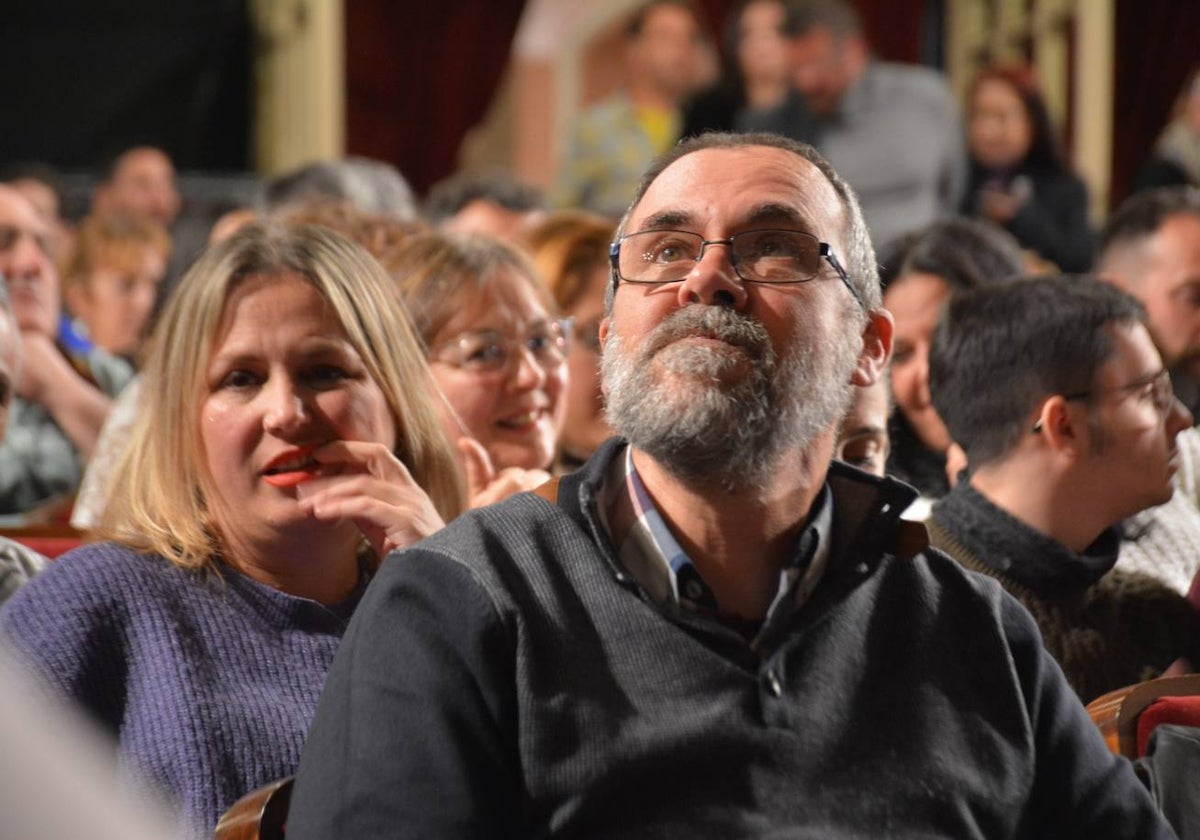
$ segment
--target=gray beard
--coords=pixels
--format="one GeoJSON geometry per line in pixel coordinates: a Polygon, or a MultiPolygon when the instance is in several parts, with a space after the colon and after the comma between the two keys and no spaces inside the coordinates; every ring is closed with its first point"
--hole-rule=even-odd
{"type": "Polygon", "coordinates": [[[692,485],[716,482],[733,491],[764,485],[783,457],[806,448],[840,422],[849,406],[852,386],[848,383],[861,345],[855,332],[833,347],[793,346],[780,362],[760,321],[723,307],[694,305],[678,310],[657,326],[636,353],[625,347],[619,335],[610,331],[602,359],[602,375],[607,394],[606,416],[613,429],[679,479],[692,485]],[[692,334],[716,338],[735,346],[727,349],[695,344],[675,345],[676,340],[692,334]]]}

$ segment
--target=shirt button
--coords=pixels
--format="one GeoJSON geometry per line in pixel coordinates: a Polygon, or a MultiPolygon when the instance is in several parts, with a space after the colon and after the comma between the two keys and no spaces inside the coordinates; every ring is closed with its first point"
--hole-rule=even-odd
{"type": "Polygon", "coordinates": [[[766,672],[766,679],[768,688],[771,694],[775,697],[780,697],[783,692],[783,688],[778,676],[773,669],[766,672]]]}
{"type": "Polygon", "coordinates": [[[699,581],[693,579],[686,582],[685,587],[685,595],[692,600],[697,600],[703,596],[703,588],[699,581]]]}

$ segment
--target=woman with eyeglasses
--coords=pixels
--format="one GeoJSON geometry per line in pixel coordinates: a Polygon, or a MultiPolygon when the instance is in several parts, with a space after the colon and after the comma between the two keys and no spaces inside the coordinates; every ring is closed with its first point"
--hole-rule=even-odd
{"type": "Polygon", "coordinates": [[[529,233],[527,241],[535,262],[563,314],[573,320],[572,338],[567,355],[569,378],[566,400],[566,421],[559,440],[559,469],[572,469],[581,465],[613,433],[605,418],[599,371],[600,353],[599,327],[604,315],[605,294],[611,275],[608,253],[616,225],[611,219],[581,211],[566,210],[554,213],[529,233]]]}
{"type": "Polygon", "coordinates": [[[559,318],[554,301],[528,258],[511,246],[489,237],[426,233],[410,239],[388,264],[425,346],[434,384],[439,392],[444,431],[459,452],[471,507],[487,505],[545,482],[554,461],[567,404],[567,354],[571,336],[570,322],[559,318]]]}

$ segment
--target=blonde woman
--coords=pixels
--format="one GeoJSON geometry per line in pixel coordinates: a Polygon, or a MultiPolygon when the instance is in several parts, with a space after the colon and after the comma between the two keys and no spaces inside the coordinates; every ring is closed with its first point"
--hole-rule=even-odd
{"type": "Polygon", "coordinates": [[[321,228],[251,226],[205,253],[177,290],[152,341],[134,440],[118,468],[102,531],[112,541],[86,547],[60,559],[0,611],[0,629],[51,686],[80,702],[118,738],[123,760],[132,772],[161,786],[178,805],[182,835],[209,836],[218,816],[240,796],[268,781],[293,773],[326,671],[366,583],[386,552],[426,537],[459,512],[461,492],[454,462],[427,396],[425,363],[382,268],[358,246],[321,228]]]}

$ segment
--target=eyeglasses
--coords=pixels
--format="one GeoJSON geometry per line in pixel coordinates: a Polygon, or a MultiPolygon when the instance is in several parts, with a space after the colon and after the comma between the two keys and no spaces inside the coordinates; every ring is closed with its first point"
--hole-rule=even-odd
{"type": "MultiPolygon", "coordinates": [[[[1175,396],[1169,374],[1165,368],[1141,377],[1127,384],[1105,388],[1094,388],[1063,395],[1063,399],[1070,401],[1087,401],[1106,394],[1129,394],[1144,389],[1150,402],[1161,417],[1167,417],[1175,404],[1175,396]]],[[[1040,420],[1031,428],[1034,433],[1040,432],[1043,426],[1040,420]]]]}
{"type": "Polygon", "coordinates": [[[664,229],[655,229],[626,234],[610,246],[610,257],[613,270],[619,279],[629,283],[650,285],[683,281],[702,258],[708,245],[728,245],[730,261],[737,276],[744,282],[773,285],[797,284],[811,281],[819,275],[823,260],[829,264],[861,307],[866,305],[828,244],[820,241],[812,234],[794,230],[772,229],[750,230],[731,235],[728,239],[707,240],[695,232],[664,229]]]}
{"type": "Polygon", "coordinates": [[[1088,400],[1098,396],[1110,393],[1130,393],[1147,388],[1147,395],[1154,407],[1162,416],[1166,416],[1174,405],[1175,397],[1169,374],[1165,368],[1154,373],[1141,377],[1127,384],[1108,388],[1097,388],[1064,395],[1065,400],[1088,400]]]}
{"type": "Polygon", "coordinates": [[[572,319],[556,319],[536,325],[522,338],[512,338],[493,330],[469,331],[430,349],[429,360],[447,364],[470,372],[491,374],[506,371],[523,350],[528,353],[535,363],[545,371],[564,363],[572,330],[572,319]]]}

